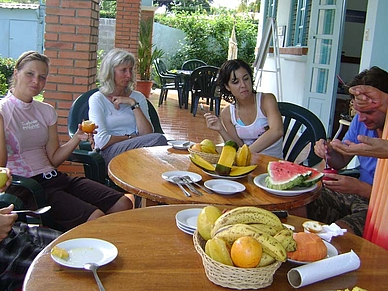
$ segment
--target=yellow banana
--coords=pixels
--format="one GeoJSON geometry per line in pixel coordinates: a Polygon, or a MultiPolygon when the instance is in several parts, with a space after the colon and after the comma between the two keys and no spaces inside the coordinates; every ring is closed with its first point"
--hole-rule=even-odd
{"type": "Polygon", "coordinates": [[[270,235],[273,236],[283,229],[284,228],[281,228],[264,224],[260,223],[251,223],[253,224],[248,224],[255,229],[259,232],[261,232],[259,231],[265,232],[270,235]]]}
{"type": "Polygon", "coordinates": [[[281,229],[283,228],[282,224],[280,220],[276,215],[269,211],[261,208],[250,206],[241,206],[243,207],[238,207],[226,212],[219,217],[215,222],[211,233],[212,238],[216,232],[222,227],[231,224],[239,223],[243,224],[254,223],[260,223],[275,227],[281,229]]]}
{"type": "Polygon", "coordinates": [[[287,257],[286,251],[284,247],[280,242],[270,235],[264,232],[257,231],[252,227],[246,224],[234,224],[225,227],[221,230],[214,235],[214,236],[222,239],[231,245],[232,245],[234,241],[240,237],[245,236],[249,236],[254,237],[257,241],[261,243],[264,252],[265,252],[279,261],[285,262],[287,257]]]}
{"type": "Polygon", "coordinates": [[[265,252],[263,252],[262,255],[259,265],[256,267],[264,267],[269,265],[275,262],[276,260],[271,256],[265,252]]]}
{"type": "Polygon", "coordinates": [[[295,240],[293,238],[293,231],[292,231],[288,229],[284,229],[274,235],[274,238],[280,242],[288,252],[292,252],[296,250],[297,245],[295,240]]]}

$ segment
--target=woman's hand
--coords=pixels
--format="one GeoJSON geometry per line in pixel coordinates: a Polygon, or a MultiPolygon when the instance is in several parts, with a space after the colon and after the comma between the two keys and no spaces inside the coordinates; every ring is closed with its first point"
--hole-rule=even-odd
{"type": "Polygon", "coordinates": [[[207,127],[212,130],[219,131],[221,131],[223,128],[222,124],[219,118],[211,113],[208,112],[204,114],[204,116],[206,120],[207,127]]]}
{"type": "Polygon", "coordinates": [[[1,241],[8,236],[8,232],[9,233],[18,217],[18,215],[16,214],[12,214],[11,212],[14,208],[14,207],[13,203],[11,205],[5,208],[0,209],[0,241],[1,241]]]}
{"type": "Polygon", "coordinates": [[[129,104],[127,105],[132,106],[136,104],[136,100],[130,97],[124,96],[113,96],[112,95],[111,100],[113,104],[115,109],[118,110],[119,110],[120,106],[118,105],[123,104],[129,104]]]}
{"type": "Polygon", "coordinates": [[[82,129],[82,125],[80,124],[78,124],[78,129],[74,135],[76,137],[81,141],[87,141],[87,140],[91,141],[91,138],[93,141],[93,135],[98,133],[97,132],[98,125],[97,125],[92,133],[85,133],[82,129]]]}

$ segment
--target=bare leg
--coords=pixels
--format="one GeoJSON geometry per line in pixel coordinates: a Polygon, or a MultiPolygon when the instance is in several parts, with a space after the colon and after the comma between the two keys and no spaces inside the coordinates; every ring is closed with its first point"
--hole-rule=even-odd
{"type": "Polygon", "coordinates": [[[89,215],[88,221],[96,219],[105,215],[100,209],[95,210],[90,216],[89,215]]]}
{"type": "Polygon", "coordinates": [[[119,199],[107,212],[107,214],[115,213],[116,212],[123,211],[131,209],[133,209],[134,205],[129,197],[128,197],[124,195],[124,196],[119,199]]]}

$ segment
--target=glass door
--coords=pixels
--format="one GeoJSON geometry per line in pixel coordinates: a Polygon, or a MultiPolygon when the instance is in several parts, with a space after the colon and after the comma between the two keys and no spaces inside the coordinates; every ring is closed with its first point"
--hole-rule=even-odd
{"type": "Polygon", "coordinates": [[[306,77],[304,100],[304,105],[318,116],[326,128],[327,136],[331,136],[331,132],[335,108],[337,89],[337,83],[336,76],[339,72],[341,52],[343,31],[346,0],[313,0],[311,14],[310,27],[308,45],[308,55],[306,77]]]}

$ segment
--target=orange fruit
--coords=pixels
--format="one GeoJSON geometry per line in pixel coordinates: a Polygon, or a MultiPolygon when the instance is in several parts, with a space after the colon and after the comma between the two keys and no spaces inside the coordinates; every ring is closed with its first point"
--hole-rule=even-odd
{"type": "Polygon", "coordinates": [[[86,133],[93,133],[93,132],[96,127],[95,123],[93,121],[89,120],[84,120],[81,125],[82,127],[82,131],[86,133]]]}
{"type": "Polygon", "coordinates": [[[260,262],[262,255],[262,247],[260,243],[254,238],[249,236],[244,236],[237,239],[233,244],[231,248],[231,257],[233,262],[235,266],[245,268],[253,268],[257,266],[260,262]]]}

